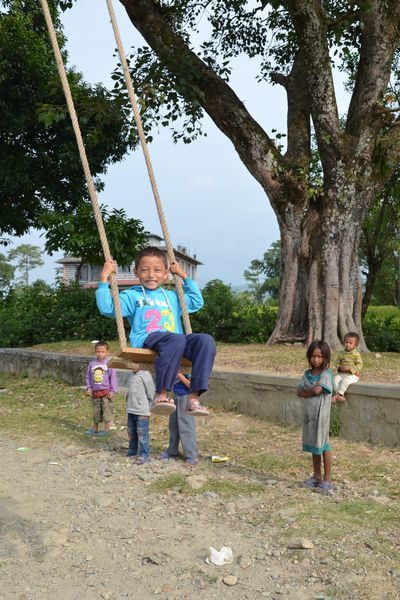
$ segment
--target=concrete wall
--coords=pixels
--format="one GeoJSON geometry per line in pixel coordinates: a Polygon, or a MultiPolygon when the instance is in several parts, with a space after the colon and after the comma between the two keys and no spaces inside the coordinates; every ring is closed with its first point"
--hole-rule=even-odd
{"type": "MultiPolygon", "coordinates": [[[[204,399],[208,405],[222,406],[227,409],[234,409],[241,413],[266,419],[284,425],[300,425],[302,421],[302,400],[296,397],[297,379],[292,377],[273,376],[261,373],[244,373],[215,371],[210,381],[210,389],[204,399]]],[[[353,441],[365,441],[392,447],[400,447],[400,387],[381,384],[362,384],[351,385],[348,401],[339,406],[340,420],[340,436],[353,441]]],[[[73,385],[84,385],[84,381],[87,365],[91,357],[28,351],[21,349],[0,349],[0,371],[19,374],[25,372],[32,376],[44,377],[48,376],[60,378],[73,385]]],[[[126,388],[130,371],[118,370],[118,383],[120,388],[126,388]]]]}

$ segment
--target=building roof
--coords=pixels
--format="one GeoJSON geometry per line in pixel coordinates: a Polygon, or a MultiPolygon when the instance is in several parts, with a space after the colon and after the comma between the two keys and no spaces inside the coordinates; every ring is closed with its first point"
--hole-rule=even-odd
{"type": "MultiPolygon", "coordinates": [[[[177,247],[174,247],[174,252],[177,258],[185,259],[196,265],[200,265],[204,264],[201,261],[197,260],[196,255],[191,256],[188,253],[187,248],[181,245],[177,245],[177,247]]],[[[74,257],[67,255],[56,261],[54,261],[58,264],[80,264],[82,260],[80,257],[74,257]]],[[[150,233],[148,238],[156,238],[163,241],[165,239],[160,236],[156,234],[150,233]]],[[[158,247],[162,250],[166,251],[165,245],[161,245],[158,247]]]]}

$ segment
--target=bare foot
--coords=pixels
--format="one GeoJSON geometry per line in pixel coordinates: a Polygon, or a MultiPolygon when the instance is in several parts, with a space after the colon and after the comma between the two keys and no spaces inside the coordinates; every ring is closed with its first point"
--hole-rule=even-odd
{"type": "Polygon", "coordinates": [[[345,396],[343,395],[337,394],[336,397],[336,401],[340,402],[344,402],[345,400],[345,396]]]}

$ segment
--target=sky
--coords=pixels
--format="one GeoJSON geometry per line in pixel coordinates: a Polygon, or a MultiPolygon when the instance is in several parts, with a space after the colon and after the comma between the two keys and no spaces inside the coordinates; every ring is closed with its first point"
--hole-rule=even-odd
{"type": "MultiPolygon", "coordinates": [[[[173,143],[167,130],[156,133],[149,150],[171,238],[174,245],[183,245],[203,263],[198,272],[200,286],[213,279],[220,279],[236,287],[245,283],[243,274],[253,259],[259,258],[279,236],[278,225],[265,193],[240,160],[232,144],[216,127],[208,117],[205,122],[206,137],[188,145],[173,143]]],[[[83,74],[86,81],[111,86],[110,75],[118,61],[115,55],[115,43],[105,0],[79,0],[63,16],[64,32],[68,40],[69,65],[73,65],[83,74]]],[[[118,164],[111,166],[104,179],[106,189],[98,195],[99,202],[111,208],[124,208],[129,217],[140,219],[148,231],[162,235],[142,153],[139,148],[118,164]]],[[[273,129],[286,132],[286,97],[282,87],[256,83],[257,66],[254,61],[239,59],[235,65],[230,84],[256,120],[269,132],[273,129]]],[[[129,20],[120,2],[114,0],[114,6],[125,51],[144,42],[129,20]]],[[[49,257],[43,253],[44,266],[31,272],[30,281],[40,278],[52,283],[55,275],[56,261],[63,253],[58,253],[49,257]]],[[[28,243],[44,247],[44,240],[36,230],[20,238],[13,238],[13,247],[21,243],[28,243]]]]}

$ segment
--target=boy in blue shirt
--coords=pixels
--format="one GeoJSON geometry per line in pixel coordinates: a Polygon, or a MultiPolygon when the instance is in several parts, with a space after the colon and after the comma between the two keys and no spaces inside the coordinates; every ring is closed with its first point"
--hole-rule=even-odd
{"type": "MultiPolygon", "coordinates": [[[[196,283],[190,279],[177,263],[172,263],[168,269],[166,253],[156,247],[148,247],[140,251],[135,261],[135,273],[141,284],[119,293],[122,315],[131,323],[130,341],[133,347],[141,347],[155,350],[159,355],[155,361],[156,379],[156,390],[152,412],[156,414],[169,414],[175,410],[173,400],[168,398],[167,394],[172,388],[176,379],[176,375],[179,371],[182,357],[188,358],[192,363],[192,376],[188,399],[188,412],[193,416],[210,414],[199,400],[200,395],[208,389],[208,381],[212,368],[216,351],[213,338],[207,334],[183,334],[181,322],[181,310],[176,292],[162,288],[170,271],[183,279],[183,287],[188,313],[194,313],[204,305],[201,293],[196,283]]],[[[116,270],[116,263],[112,259],[105,262],[96,296],[97,305],[101,314],[107,317],[115,317],[113,300],[107,282],[109,275],[116,270]]]]}

